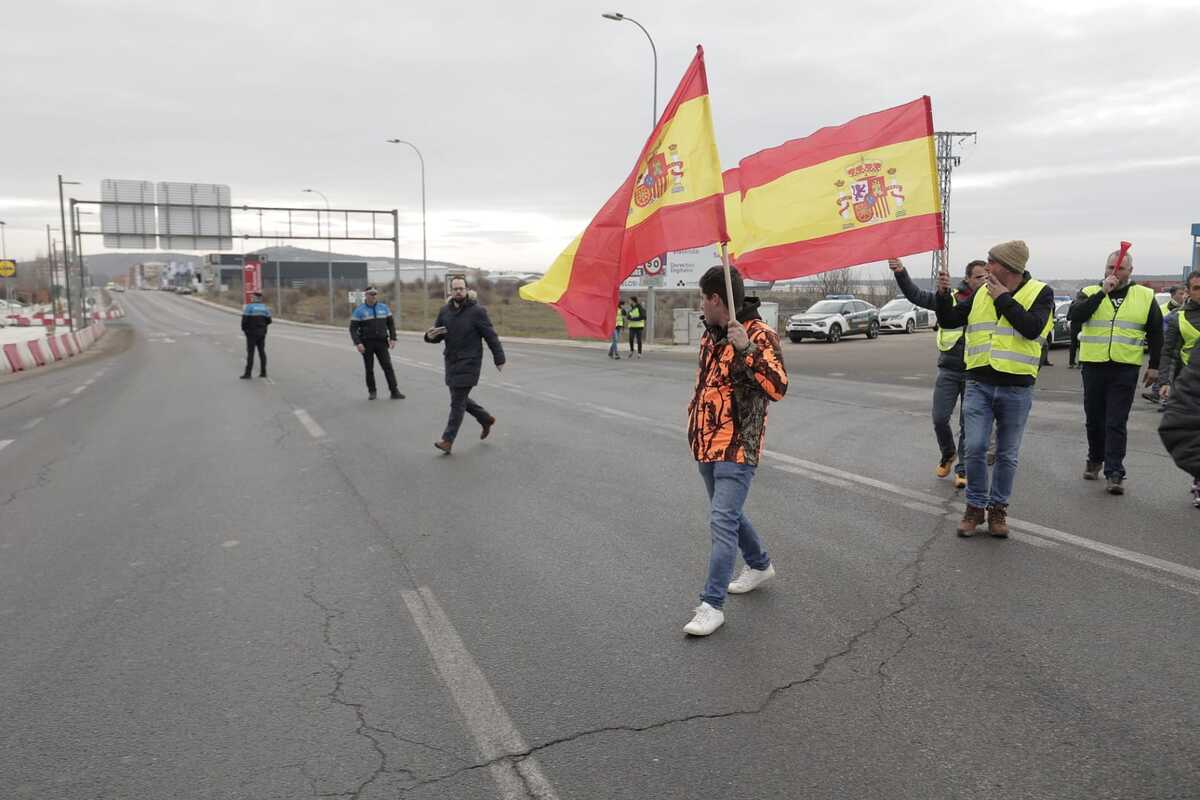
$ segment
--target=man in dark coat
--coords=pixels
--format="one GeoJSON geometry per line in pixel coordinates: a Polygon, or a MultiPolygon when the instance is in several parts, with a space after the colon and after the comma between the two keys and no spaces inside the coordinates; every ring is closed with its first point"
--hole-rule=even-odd
{"type": "Polygon", "coordinates": [[[434,327],[425,332],[424,339],[430,343],[444,342],[445,381],[450,391],[450,411],[447,426],[441,438],[434,447],[449,455],[465,413],[471,414],[481,425],[481,439],[486,439],[497,420],[469,396],[470,390],[479,383],[483,354],[482,342],[486,341],[498,371],[502,369],[506,359],[503,349],[485,308],[477,303],[473,292],[468,292],[466,280],[456,276],[450,283],[451,298],[438,313],[434,327]]]}
{"type": "Polygon", "coordinates": [[[1177,376],[1171,389],[1159,427],[1160,438],[1178,467],[1191,475],[1193,479],[1192,493],[1194,506],[1200,510],[1200,359],[1193,359],[1177,376]]]}

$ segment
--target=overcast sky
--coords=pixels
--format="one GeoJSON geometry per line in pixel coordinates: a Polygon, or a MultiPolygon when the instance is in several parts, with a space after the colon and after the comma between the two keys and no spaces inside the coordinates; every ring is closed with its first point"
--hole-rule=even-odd
{"type": "Polygon", "coordinates": [[[979,141],[963,147],[951,205],[952,261],[957,268],[998,241],[1021,237],[1031,246],[1030,270],[1047,277],[1101,275],[1104,257],[1122,238],[1133,242],[1137,273],[1177,272],[1189,259],[1190,225],[1200,220],[1200,3],[1190,0],[905,3],[687,2],[599,5],[569,0],[486,2],[245,1],[32,0],[4,5],[0,79],[0,208],[10,257],[27,258],[45,251],[45,224],[58,222],[55,174],[82,181],[74,196],[98,199],[101,178],[228,183],[235,203],[320,205],[303,187],[323,190],[334,207],[401,209],[401,256],[421,257],[419,172],[413,151],[383,142],[388,136],[409,139],[422,149],[426,162],[429,256],[491,269],[544,270],[630,171],[650,128],[652,66],[649,43],[635,24],[601,19],[603,11],[620,11],[642,22],[658,45],[660,109],[700,43],[705,49],[718,147],[726,168],[756,151],[929,93],[938,130],[976,130],[979,141]]]}

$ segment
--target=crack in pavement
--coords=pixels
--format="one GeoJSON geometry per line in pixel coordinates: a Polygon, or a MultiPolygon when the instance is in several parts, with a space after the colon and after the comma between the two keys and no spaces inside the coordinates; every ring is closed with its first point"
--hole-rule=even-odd
{"type": "Polygon", "coordinates": [[[900,575],[911,571],[914,577],[908,586],[897,598],[897,607],[878,617],[867,626],[849,638],[841,649],[828,655],[814,665],[807,675],[771,689],[756,707],[723,712],[694,714],[638,726],[606,726],[578,732],[544,742],[517,753],[510,753],[417,783],[399,791],[402,795],[419,788],[449,780],[471,771],[506,763],[518,770],[522,761],[552,747],[607,733],[642,733],[697,721],[719,720],[757,715],[765,711],[776,699],[792,690],[817,682],[833,663],[851,654],[858,644],[875,633],[884,625],[894,620],[907,630],[904,640],[878,664],[874,673],[878,676],[887,663],[896,658],[915,634],[899,616],[916,605],[921,584],[921,570],[928,551],[942,534],[943,523],[939,520],[935,525],[935,530],[919,547],[912,562],[899,571],[900,575]]]}
{"type": "Polygon", "coordinates": [[[82,447],[69,449],[61,455],[38,467],[32,482],[10,492],[9,497],[0,503],[0,507],[6,506],[14,502],[19,495],[48,485],[51,480],[50,473],[55,466],[65,460],[68,456],[77,455],[82,451],[82,447]]]}

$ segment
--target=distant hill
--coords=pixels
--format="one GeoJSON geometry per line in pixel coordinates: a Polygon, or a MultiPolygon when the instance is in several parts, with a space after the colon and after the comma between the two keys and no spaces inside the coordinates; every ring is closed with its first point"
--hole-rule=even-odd
{"type": "MultiPolygon", "coordinates": [[[[195,253],[152,252],[114,252],[89,255],[85,252],[84,257],[87,270],[98,283],[101,279],[110,280],[117,275],[126,274],[129,268],[139,263],[150,262],[174,262],[178,264],[189,264],[196,268],[203,260],[203,256],[195,253]]],[[[323,261],[331,256],[327,251],[287,246],[254,249],[247,251],[266,255],[269,260],[292,261],[323,261]]],[[[340,261],[366,261],[370,263],[392,263],[392,258],[333,252],[332,259],[340,261]]],[[[430,260],[428,265],[453,269],[471,269],[463,265],[451,262],[430,260]]],[[[400,258],[401,267],[420,266],[423,262],[418,259],[400,258]]]]}

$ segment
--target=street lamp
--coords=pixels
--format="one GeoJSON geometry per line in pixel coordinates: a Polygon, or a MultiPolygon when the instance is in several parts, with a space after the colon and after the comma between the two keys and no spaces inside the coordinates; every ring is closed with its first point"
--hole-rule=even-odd
{"type": "Polygon", "coordinates": [[[602,13],[603,18],[615,21],[630,21],[639,27],[646,36],[652,49],[653,61],[654,68],[653,77],[652,114],[652,131],[657,123],[657,75],[658,71],[657,60],[657,54],[653,39],[645,28],[635,20],[618,12],[602,13]]]}
{"type": "MultiPolygon", "coordinates": [[[[6,250],[5,234],[6,222],[0,219],[0,259],[7,259],[6,250]]],[[[12,294],[11,278],[5,278],[7,299],[11,304],[12,294]]]]}
{"type": "MultiPolygon", "coordinates": [[[[63,262],[64,282],[66,291],[67,309],[67,315],[70,331],[74,332],[76,320],[72,312],[70,269],[70,264],[72,248],[67,237],[68,233],[64,204],[63,185],[79,185],[79,181],[65,181],[60,173],[57,177],[60,206],[60,228],[63,239],[63,262]]],[[[75,231],[72,228],[72,239],[75,231]]]]}
{"type": "MultiPolygon", "coordinates": [[[[325,195],[318,190],[307,188],[301,191],[305,193],[315,193],[321,196],[326,205],[327,211],[326,227],[327,229],[327,249],[328,255],[327,266],[328,270],[329,292],[328,296],[329,304],[329,317],[331,324],[334,322],[334,297],[332,263],[331,224],[331,214],[329,201],[325,195]]],[[[320,225],[319,208],[318,211],[318,237],[320,233],[320,225]]]]}
{"type": "MultiPolygon", "coordinates": [[[[422,224],[423,284],[424,296],[422,306],[423,320],[426,325],[429,321],[428,306],[429,293],[426,230],[426,212],[425,167],[423,157],[418,148],[409,141],[393,138],[385,140],[389,143],[406,145],[412,148],[417,155],[420,164],[421,182],[422,224]]],[[[399,302],[399,277],[397,273],[396,279],[397,285],[395,289],[397,297],[397,306],[399,302]]]]}

